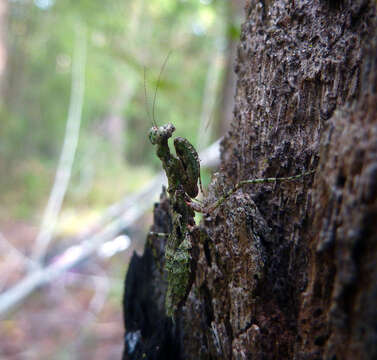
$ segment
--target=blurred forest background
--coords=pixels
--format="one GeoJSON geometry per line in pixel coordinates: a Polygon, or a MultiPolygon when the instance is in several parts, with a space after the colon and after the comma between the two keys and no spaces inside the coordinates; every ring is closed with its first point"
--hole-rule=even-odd
{"type": "Polygon", "coordinates": [[[121,301],[127,262],[134,249],[141,251],[151,218],[151,209],[134,218],[138,221],[122,231],[122,236],[109,236],[106,242],[99,241],[89,256],[81,256],[87,236],[100,232],[110,217],[121,218],[124,206],[113,213],[114,205],[143,189],[162,168],[147,137],[151,123],[153,99],[162,65],[170,54],[159,84],[154,116],[159,126],[170,121],[177,127],[176,135],[187,137],[200,151],[222,135],[231,119],[234,88],[233,63],[239,36],[243,2],[220,0],[0,0],[0,298],[0,359],[120,359],[123,345],[123,331],[121,301]],[[36,281],[31,285],[30,296],[20,296],[16,307],[5,306],[5,293],[30,278],[36,281]],[[52,279],[43,270],[50,265],[64,269],[52,279]],[[76,264],[64,272],[65,261],[76,264]],[[146,101],[144,83],[148,93],[146,101]]]}

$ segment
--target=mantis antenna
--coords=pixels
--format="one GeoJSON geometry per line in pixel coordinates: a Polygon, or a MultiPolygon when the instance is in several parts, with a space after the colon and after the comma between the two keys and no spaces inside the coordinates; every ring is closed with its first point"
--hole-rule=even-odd
{"type": "Polygon", "coordinates": [[[143,67],[144,73],[144,97],[146,110],[148,118],[151,122],[153,126],[157,126],[156,125],[153,121],[151,117],[151,116],[149,108],[149,103],[147,94],[146,85],[146,68],[145,66],[143,67]]]}
{"type": "Polygon", "coordinates": [[[155,106],[157,94],[161,78],[161,76],[163,72],[168,60],[170,56],[172,51],[170,50],[166,58],[165,59],[160,71],[157,82],[153,100],[152,115],[153,123],[157,128],[157,125],[155,119],[155,106]]]}

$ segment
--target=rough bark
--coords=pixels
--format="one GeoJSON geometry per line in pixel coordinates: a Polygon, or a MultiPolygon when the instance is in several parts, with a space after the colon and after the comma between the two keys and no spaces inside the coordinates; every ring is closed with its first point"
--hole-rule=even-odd
{"type": "MultiPolygon", "coordinates": [[[[204,218],[202,228],[207,234],[198,245],[200,252],[195,281],[185,305],[178,315],[174,324],[163,315],[164,273],[155,271],[163,262],[163,240],[147,243],[146,250],[155,252],[156,258],[150,258],[152,270],[146,275],[152,288],[145,295],[158,308],[159,322],[166,330],[162,336],[177,352],[173,358],[197,359],[377,359],[377,174],[377,35],[375,2],[359,0],[329,1],[249,1],[246,6],[246,20],[243,26],[236,67],[238,78],[233,124],[222,144],[222,168],[214,177],[206,201],[211,203],[241,180],[250,178],[294,175],[315,168],[315,175],[291,182],[245,186],[234,194],[220,207],[204,218]],[[161,291],[155,296],[156,287],[161,291]]],[[[161,328],[150,317],[148,322],[133,322],[133,331],[141,330],[137,343],[141,352],[130,351],[130,344],[126,338],[125,358],[170,358],[150,350],[152,336],[145,329],[152,329],[161,336],[161,328]]],[[[163,213],[158,205],[155,231],[169,231],[168,209],[163,213]]],[[[134,294],[128,283],[132,276],[130,271],[127,278],[126,299],[134,294]]],[[[133,317],[125,300],[126,326],[133,317]]]]}

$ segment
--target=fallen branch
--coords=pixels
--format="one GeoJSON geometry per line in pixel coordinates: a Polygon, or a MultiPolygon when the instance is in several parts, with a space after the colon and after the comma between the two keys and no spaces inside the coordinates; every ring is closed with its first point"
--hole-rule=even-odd
{"type": "MultiPolygon", "coordinates": [[[[43,268],[38,268],[28,275],[16,285],[0,295],[0,316],[4,316],[5,313],[17,305],[38,288],[47,284],[54,280],[58,277],[95,253],[101,244],[111,240],[123,232],[142,216],[151,206],[158,196],[161,191],[161,186],[166,182],[163,172],[161,172],[140,192],[136,195],[126,198],[120,202],[109,207],[94,228],[104,227],[104,229],[96,234],[91,233],[86,236],[80,236],[80,253],[75,257],[66,257],[64,262],[58,261],[43,268]],[[118,218],[107,225],[104,225],[113,218],[118,218]]],[[[216,166],[219,161],[219,146],[220,140],[219,140],[200,153],[201,162],[202,166],[216,166]]]]}

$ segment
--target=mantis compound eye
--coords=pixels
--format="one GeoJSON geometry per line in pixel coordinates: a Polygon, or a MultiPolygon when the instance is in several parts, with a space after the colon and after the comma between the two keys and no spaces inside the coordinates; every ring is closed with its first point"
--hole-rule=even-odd
{"type": "Polygon", "coordinates": [[[168,135],[166,136],[171,137],[174,131],[175,131],[175,126],[171,123],[169,123],[164,126],[164,132],[168,135]]]}
{"type": "Polygon", "coordinates": [[[153,146],[154,145],[157,143],[158,135],[159,137],[159,132],[157,127],[152,127],[149,132],[149,136],[150,142],[151,142],[153,146]]]}

